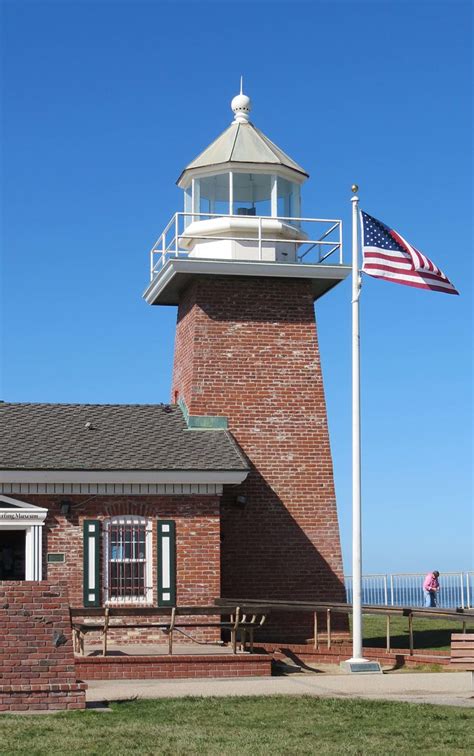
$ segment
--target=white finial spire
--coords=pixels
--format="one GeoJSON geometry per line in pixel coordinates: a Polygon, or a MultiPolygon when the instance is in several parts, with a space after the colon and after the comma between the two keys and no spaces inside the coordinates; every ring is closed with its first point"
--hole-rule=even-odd
{"type": "Polygon", "coordinates": [[[247,123],[249,120],[249,116],[251,108],[251,101],[249,97],[243,93],[243,75],[240,78],[240,94],[234,97],[231,103],[231,107],[234,113],[234,121],[237,123],[247,123]]]}

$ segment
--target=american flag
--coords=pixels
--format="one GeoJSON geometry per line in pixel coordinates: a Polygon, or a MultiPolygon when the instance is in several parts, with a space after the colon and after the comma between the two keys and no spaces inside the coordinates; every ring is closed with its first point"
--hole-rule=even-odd
{"type": "Polygon", "coordinates": [[[421,252],[411,245],[398,233],[370,215],[361,211],[363,262],[362,271],[372,276],[409,286],[452,294],[459,293],[441,270],[421,252]]]}

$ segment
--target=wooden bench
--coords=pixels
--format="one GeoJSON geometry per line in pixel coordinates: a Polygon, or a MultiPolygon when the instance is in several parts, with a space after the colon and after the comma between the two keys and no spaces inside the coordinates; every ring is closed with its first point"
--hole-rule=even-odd
{"type": "Polygon", "coordinates": [[[451,636],[451,654],[450,663],[457,667],[471,672],[472,684],[474,689],[474,633],[453,633],[451,636]]]}
{"type": "Polygon", "coordinates": [[[90,632],[100,632],[102,636],[102,653],[107,655],[108,630],[147,629],[161,629],[168,637],[168,653],[172,655],[174,632],[183,633],[193,642],[200,642],[185,633],[186,629],[218,628],[228,630],[230,634],[233,653],[237,654],[237,643],[244,651],[248,637],[251,653],[254,645],[254,630],[265,622],[266,616],[248,612],[244,614],[239,606],[200,606],[167,608],[153,607],[112,607],[71,607],[70,611],[74,650],[83,656],[85,635],[90,632]],[[218,620],[208,620],[207,616],[218,615],[218,620]]]}

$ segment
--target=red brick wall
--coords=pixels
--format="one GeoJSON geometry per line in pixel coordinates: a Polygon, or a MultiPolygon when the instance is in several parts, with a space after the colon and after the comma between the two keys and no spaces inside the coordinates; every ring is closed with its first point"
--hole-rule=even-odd
{"type": "Polygon", "coordinates": [[[67,587],[65,583],[0,581],[0,711],[36,709],[72,709],[85,707],[85,686],[77,684],[71,636],[67,587]],[[54,642],[57,637],[63,642],[58,645],[54,642]]]}
{"type": "Polygon", "coordinates": [[[270,675],[272,659],[270,655],[257,654],[232,656],[231,654],[198,656],[192,655],[177,655],[153,657],[76,657],[76,665],[77,673],[85,680],[154,679],[241,677],[270,675]]]}
{"type": "MultiPolygon", "coordinates": [[[[252,463],[253,471],[240,490],[228,489],[222,505],[222,596],[344,601],[341,553],[324,393],[312,297],[309,283],[303,280],[258,279],[231,277],[200,277],[185,291],[178,312],[172,397],[183,397],[191,415],[223,415],[228,417],[231,431],[252,463]],[[246,493],[248,504],[240,509],[233,504],[237,493],[246,493]]],[[[311,635],[310,621],[295,628],[295,638],[311,635]]]]}
{"type": "Polygon", "coordinates": [[[214,496],[110,496],[66,495],[58,496],[21,494],[22,500],[49,509],[43,532],[43,541],[45,577],[49,580],[63,579],[67,581],[71,605],[83,606],[83,519],[98,519],[102,521],[116,515],[131,515],[142,516],[153,521],[153,570],[154,604],[157,600],[157,531],[156,520],[161,519],[172,519],[176,522],[177,568],[177,603],[181,605],[194,604],[207,604],[220,594],[220,543],[219,498],[214,496]],[[65,553],[65,563],[46,564],[46,552],[65,553]],[[60,514],[60,503],[63,499],[72,502],[71,515],[67,518],[60,514]]]}

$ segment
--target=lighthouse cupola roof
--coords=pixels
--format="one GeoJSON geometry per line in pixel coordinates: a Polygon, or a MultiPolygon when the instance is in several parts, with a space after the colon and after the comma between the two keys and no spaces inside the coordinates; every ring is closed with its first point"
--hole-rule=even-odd
{"type": "Polygon", "coordinates": [[[250,98],[243,92],[242,79],[240,91],[231,101],[231,107],[234,114],[234,119],[228,128],[223,132],[182,171],[177,183],[182,188],[186,188],[194,177],[205,174],[234,170],[241,172],[257,169],[278,173],[298,183],[302,183],[308,178],[309,174],[273,142],[249,120],[252,104],[250,98]]]}

